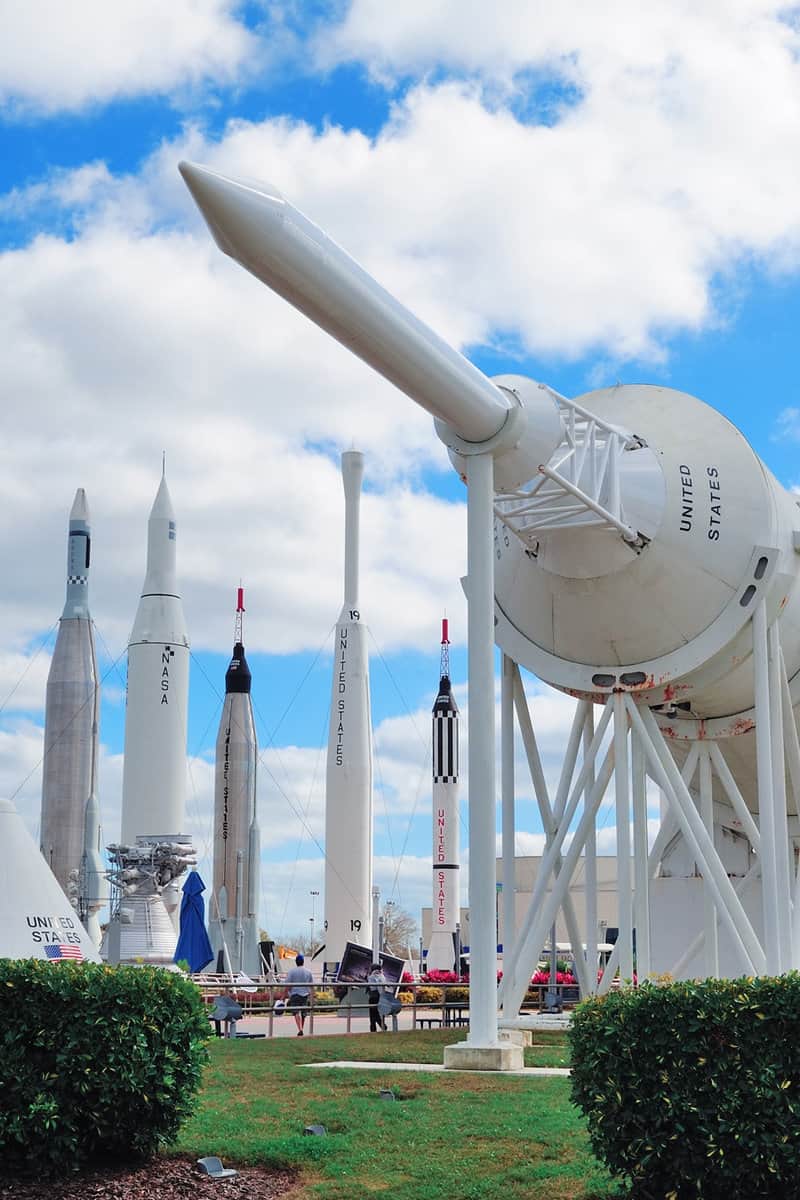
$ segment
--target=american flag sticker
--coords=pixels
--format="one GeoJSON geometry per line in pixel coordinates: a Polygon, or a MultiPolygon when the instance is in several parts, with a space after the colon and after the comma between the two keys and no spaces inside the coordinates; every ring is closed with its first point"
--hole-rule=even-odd
{"type": "Polygon", "coordinates": [[[84,957],[81,947],[79,945],[65,944],[50,944],[45,946],[45,953],[47,958],[51,960],[64,960],[68,959],[82,961],[84,957]]]}

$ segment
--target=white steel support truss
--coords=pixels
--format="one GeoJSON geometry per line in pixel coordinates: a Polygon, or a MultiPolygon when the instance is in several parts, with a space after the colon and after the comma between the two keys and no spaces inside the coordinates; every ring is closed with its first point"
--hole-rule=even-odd
{"type": "MultiPolygon", "coordinates": [[[[674,964],[671,973],[678,976],[701,950],[707,976],[720,974],[719,931],[724,926],[743,974],[777,974],[800,966],[800,870],[796,870],[787,814],[786,778],[788,773],[796,812],[800,813],[800,746],[781,647],[778,620],[769,621],[763,600],[752,615],[758,805],[757,817],[748,807],[724,756],[725,737],[709,733],[709,723],[694,725],[701,737],[682,736],[688,752],[680,768],[654,713],[630,692],[611,693],[595,721],[594,706],[579,700],[566,746],[560,777],[551,801],[518,666],[504,659],[503,724],[510,722],[510,692],[545,835],[545,848],[529,905],[513,942],[507,932],[499,999],[501,1025],[519,1025],[519,1008],[559,910],[563,912],[573,951],[581,994],[607,991],[617,971],[624,981],[634,980],[634,928],[637,978],[644,979],[651,973],[652,947],[659,933],[653,926],[650,892],[665,852],[678,833],[682,835],[703,880],[702,929],[674,964]],[[597,978],[597,917],[596,816],[613,777],[616,810],[619,930],[618,941],[601,977],[597,978]],[[748,839],[756,858],[747,875],[732,881],[713,843],[715,818],[724,807],[748,839]],[[652,847],[648,847],[647,776],[661,788],[667,807],[652,847]],[[582,862],[586,891],[586,948],[582,948],[569,883],[582,862]],[[757,935],[741,901],[761,881],[764,938],[757,935]]],[[[507,785],[503,810],[505,869],[513,839],[513,805],[509,805],[507,785]]],[[[503,729],[504,762],[510,763],[513,730],[503,729]]]]}
{"type": "Polygon", "coordinates": [[[526,546],[535,550],[541,536],[566,528],[593,526],[615,531],[631,544],[637,541],[637,531],[626,521],[622,506],[620,483],[620,464],[624,452],[638,449],[644,444],[640,439],[605,422],[576,403],[551,391],[561,411],[564,438],[548,462],[542,465],[531,482],[513,491],[498,494],[495,499],[495,513],[520,539],[526,546]]]}

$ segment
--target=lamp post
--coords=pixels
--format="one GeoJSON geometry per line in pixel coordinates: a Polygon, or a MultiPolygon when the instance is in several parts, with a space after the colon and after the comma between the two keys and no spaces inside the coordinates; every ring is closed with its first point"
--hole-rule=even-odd
{"type": "Polygon", "coordinates": [[[310,893],[312,909],[312,914],[310,918],[311,935],[310,938],[310,953],[313,958],[315,947],[315,904],[316,898],[320,894],[318,890],[311,890],[310,893]]]}
{"type": "Polygon", "coordinates": [[[384,950],[390,953],[395,953],[394,949],[389,946],[388,940],[391,918],[391,910],[393,909],[395,902],[391,900],[386,900],[384,907],[384,915],[383,919],[384,925],[382,941],[384,950]]]}

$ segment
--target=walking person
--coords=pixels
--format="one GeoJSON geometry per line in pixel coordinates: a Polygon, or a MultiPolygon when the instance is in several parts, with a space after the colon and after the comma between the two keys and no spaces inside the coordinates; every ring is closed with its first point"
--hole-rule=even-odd
{"type": "Polygon", "coordinates": [[[380,1000],[387,982],[380,963],[375,961],[371,966],[367,981],[369,988],[368,996],[369,1004],[370,1032],[386,1031],[386,1025],[383,1017],[379,1010],[380,1000]]]}
{"type": "Polygon", "coordinates": [[[287,987],[283,995],[287,1002],[287,1010],[292,1012],[297,1028],[297,1036],[303,1036],[306,1011],[309,1006],[310,989],[309,985],[314,981],[311,971],[304,964],[304,956],[301,952],[295,959],[295,966],[288,971],[286,977],[287,987]]]}

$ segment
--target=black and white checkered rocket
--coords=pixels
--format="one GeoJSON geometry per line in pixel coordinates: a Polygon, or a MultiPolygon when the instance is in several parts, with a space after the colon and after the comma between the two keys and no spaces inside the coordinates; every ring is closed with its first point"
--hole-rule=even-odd
{"type": "Polygon", "coordinates": [[[454,968],[456,955],[455,942],[456,927],[459,919],[460,874],[458,792],[459,746],[458,707],[452,695],[449,667],[448,621],[444,619],[442,625],[440,683],[432,714],[432,740],[433,880],[431,936],[427,956],[427,970],[450,970],[454,968]]]}

